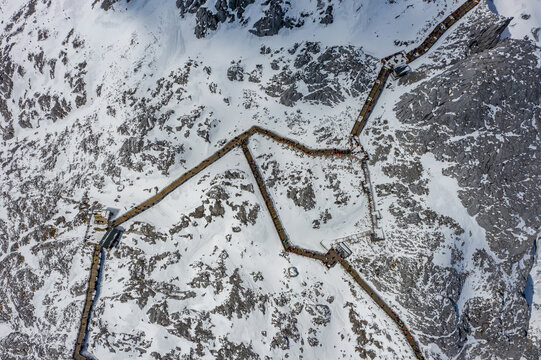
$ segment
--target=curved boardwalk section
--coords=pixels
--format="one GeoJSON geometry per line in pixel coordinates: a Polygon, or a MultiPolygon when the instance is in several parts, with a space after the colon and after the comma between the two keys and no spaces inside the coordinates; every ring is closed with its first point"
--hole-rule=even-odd
{"type": "MultiPolygon", "coordinates": [[[[321,252],[305,249],[292,245],[289,241],[289,239],[281,222],[279,216],[262,177],[258,167],[254,160],[248,147],[247,141],[242,144],[242,149],[253,174],[259,189],[263,197],[268,210],[270,214],[277,232],[285,251],[289,252],[323,262],[328,268],[332,267],[337,261],[337,253],[333,248],[326,254],[321,252]]],[[[321,154],[316,151],[308,149],[307,153],[312,155],[315,153],[321,154]]]]}
{"type": "Polygon", "coordinates": [[[281,136],[274,132],[262,128],[258,126],[253,127],[234,138],[221,148],[195,167],[182,175],[156,194],[137,206],[131,209],[113,221],[111,225],[113,227],[118,226],[144,211],[156,204],[177,188],[215,162],[220,159],[230,151],[244,142],[248,140],[248,138],[256,133],[269,137],[280,143],[307,154],[316,156],[349,155],[352,153],[350,149],[338,149],[334,148],[326,149],[311,149],[295,141],[281,136]]]}
{"type": "Polygon", "coordinates": [[[403,333],[418,359],[424,359],[417,344],[409,331],[405,325],[400,319],[371,288],[350,265],[336,250],[331,248],[326,254],[319,252],[300,248],[295,246],[290,243],[268,191],[258,168],[247,145],[247,141],[242,144],[243,151],[253,173],[268,210],[271,215],[274,225],[279,236],[285,251],[316,260],[321,261],[326,267],[330,268],[339,262],[354,279],[388,315],[392,318],[403,333]]]}

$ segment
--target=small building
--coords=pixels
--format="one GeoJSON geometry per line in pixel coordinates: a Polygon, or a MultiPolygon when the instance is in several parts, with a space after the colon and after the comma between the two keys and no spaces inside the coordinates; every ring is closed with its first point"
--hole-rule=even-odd
{"type": "Polygon", "coordinates": [[[380,241],[385,240],[385,235],[382,228],[378,227],[377,226],[374,230],[374,231],[371,236],[372,241],[380,241]]]}
{"type": "Polygon", "coordinates": [[[117,241],[121,234],[121,230],[120,230],[116,228],[109,228],[111,229],[107,230],[105,234],[101,240],[100,243],[101,246],[106,249],[110,249],[115,243],[117,241]]]}
{"type": "Polygon", "coordinates": [[[352,252],[346,244],[345,242],[342,242],[337,244],[336,248],[341,255],[344,259],[348,257],[352,254],[352,252]]]}
{"type": "Polygon", "coordinates": [[[111,214],[109,210],[100,209],[100,210],[93,209],[90,214],[90,218],[88,223],[87,230],[85,236],[85,241],[97,243],[101,240],[107,229],[109,225],[109,218],[111,214]]]}
{"type": "Polygon", "coordinates": [[[392,75],[394,79],[405,76],[411,72],[411,69],[409,65],[405,64],[402,64],[395,66],[392,71],[392,75]]]}

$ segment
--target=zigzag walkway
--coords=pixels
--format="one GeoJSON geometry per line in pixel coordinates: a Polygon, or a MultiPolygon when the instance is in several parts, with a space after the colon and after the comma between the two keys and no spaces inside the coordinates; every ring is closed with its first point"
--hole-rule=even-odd
{"type": "Polygon", "coordinates": [[[378,305],[385,311],[398,326],[403,333],[418,359],[423,359],[418,345],[405,325],[396,314],[390,308],[373,290],[360,276],[342,256],[336,249],[332,248],[325,254],[317,251],[303,249],[290,244],[288,237],[280,220],[264,181],[247,145],[247,140],[242,145],[243,151],[253,173],[268,210],[271,215],[272,219],[285,251],[317,260],[321,261],[326,266],[330,268],[339,262],[344,268],[375,302],[378,305]]]}
{"type": "MultiPolygon", "coordinates": [[[[297,247],[291,245],[268,192],[263,179],[247,145],[249,138],[256,133],[262,134],[303,153],[316,156],[351,155],[353,151],[346,149],[311,149],[297,142],[257,126],[253,126],[248,130],[237,136],[220,149],[191,170],[182,175],[155,195],[125,213],[111,223],[112,228],[118,226],[156,204],[174,190],[221,158],[237,146],[241,146],[268,209],[285,251],[321,261],[325,266],[330,267],[339,262],[354,279],[389,316],[397,325],[403,333],[418,359],[424,359],[418,345],[405,325],[401,320],[370,287],[341,255],[337,250],[331,248],[327,254],[297,247]]],[[[439,24],[419,46],[404,55],[409,63],[426,53],[443,34],[451,26],[478,4],[480,0],[468,0],[439,24]]],[[[96,280],[100,263],[100,246],[96,245],[94,252],[86,300],[73,358],[79,360],[88,359],[80,353],[84,344],[89,322],[92,305],[96,289],[96,280]]],[[[385,62],[397,54],[393,54],[383,59],[383,65],[351,131],[351,137],[359,136],[366,124],[392,70],[385,62]]]]}
{"type": "MultiPolygon", "coordinates": [[[[478,4],[480,0],[468,0],[433,29],[433,30],[423,42],[423,43],[416,48],[405,54],[408,64],[426,53],[447,30],[478,4]]],[[[386,61],[401,53],[396,53],[385,57],[382,61],[383,65],[366,100],[356,121],[351,131],[351,136],[359,136],[365,126],[367,121],[370,116],[377,101],[383,90],[385,84],[392,71],[389,65],[386,64],[386,61]]]]}
{"type": "Polygon", "coordinates": [[[277,232],[285,251],[290,252],[317,260],[321,261],[329,268],[333,266],[337,261],[336,257],[337,253],[333,248],[326,254],[319,252],[305,249],[294,246],[289,243],[289,239],[281,222],[272,200],[256,163],[255,162],[248,147],[247,140],[242,145],[242,149],[256,181],[272,219],[277,232]]]}
{"type": "Polygon", "coordinates": [[[252,136],[257,133],[269,137],[278,142],[309,155],[320,156],[343,155],[349,155],[353,152],[348,149],[338,149],[334,148],[328,149],[310,149],[302,144],[288,138],[283,137],[272,131],[264,129],[258,126],[254,126],[242,133],[231,140],[224,146],[191,170],[182,175],[156,194],[140,204],[125,213],[112,222],[111,226],[114,227],[118,226],[156,204],[177,188],[218,160],[252,136]]]}

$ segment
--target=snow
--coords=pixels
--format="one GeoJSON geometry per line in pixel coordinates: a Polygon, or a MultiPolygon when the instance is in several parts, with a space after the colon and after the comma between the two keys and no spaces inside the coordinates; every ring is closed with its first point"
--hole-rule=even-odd
{"type": "Polygon", "coordinates": [[[507,0],[487,0],[489,7],[499,14],[506,17],[513,17],[513,19],[509,25],[508,29],[511,37],[517,39],[527,38],[537,43],[537,46],[541,46],[541,0],[515,0],[511,1],[507,0]],[[540,29],[536,40],[532,32],[536,29],[540,29]]]}
{"type": "Polygon", "coordinates": [[[3,337],[8,336],[14,329],[7,323],[2,322],[1,324],[0,322],[0,336],[3,337]]]}
{"type": "MultiPolygon", "coordinates": [[[[184,355],[193,345],[190,340],[174,334],[170,327],[150,323],[147,313],[151,306],[166,301],[170,313],[183,317],[211,313],[204,326],[211,330],[216,339],[210,347],[220,346],[218,339],[225,335],[229,341],[249,343],[255,352],[279,358],[284,356],[314,358],[336,358],[340,355],[355,358],[356,335],[352,333],[348,310],[351,306],[371,328],[376,327],[381,330],[369,333],[371,338],[388,345],[387,334],[393,339],[392,354],[387,346],[379,347],[369,344],[366,348],[385,358],[409,358],[411,351],[395,324],[365,293],[356,287],[346,272],[340,266],[329,270],[316,261],[293,255],[285,255],[269,214],[241,151],[236,149],[176,190],[158,204],[126,223],[126,231],[118,247],[109,253],[105,265],[101,293],[93,315],[88,351],[98,358],[106,358],[111,352],[110,346],[125,356],[141,356],[137,349],[123,346],[123,340],[136,335],[141,337],[147,353],[154,351],[163,354],[174,349],[184,355]],[[247,316],[227,318],[213,310],[227,299],[230,285],[224,283],[226,291],[218,291],[212,286],[194,287],[190,285],[199,269],[214,268],[224,263],[227,277],[238,271],[244,288],[261,295],[276,297],[292,297],[291,302],[277,306],[274,300],[266,303],[266,311],[253,310],[247,316]],[[240,225],[242,232],[231,232],[231,225],[237,222],[228,207],[222,218],[218,216],[209,222],[205,218],[193,219],[188,227],[174,234],[170,231],[176,223],[208,198],[204,194],[214,187],[223,188],[230,196],[225,202],[257,204],[261,207],[256,224],[240,225]],[[286,321],[288,314],[302,304],[305,309],[313,308],[318,313],[318,304],[327,305],[330,311],[330,322],[326,325],[318,327],[307,309],[297,314],[295,323],[300,335],[306,343],[308,337],[315,335],[324,346],[301,346],[294,338],[290,339],[290,350],[269,347],[270,339],[281,332],[276,322],[286,321]],[[139,295],[128,288],[134,281],[132,273],[135,262],[140,264],[143,278],[156,293],[142,308],[133,300],[119,301],[120,295],[131,294],[137,299],[139,295]],[[162,293],[159,289],[164,283],[177,287],[181,291],[194,291],[195,297],[178,300],[162,293]],[[154,226],[165,238],[150,241],[139,232],[141,222],[154,226]],[[179,251],[180,257],[174,262],[159,260],[151,272],[149,259],[179,251]],[[242,177],[231,184],[223,177],[229,171],[239,172],[242,177]],[[287,268],[296,266],[300,275],[291,278],[286,276],[287,268]],[[238,191],[238,184],[245,184],[247,180],[255,191],[238,191]],[[262,280],[252,280],[252,274],[261,272],[262,280]],[[139,263],[130,256],[133,252],[138,253],[139,263]],[[102,335],[105,328],[110,335],[102,335]]],[[[210,272],[210,279],[217,282],[216,274],[210,272]]]]}
{"type": "Polygon", "coordinates": [[[314,250],[324,251],[325,249],[321,242],[371,230],[370,218],[367,195],[362,192],[361,187],[364,177],[360,168],[360,163],[351,157],[335,157],[329,158],[308,156],[281,145],[263,136],[252,137],[249,144],[264,179],[268,179],[274,168],[269,162],[277,161],[277,168],[281,173],[275,181],[274,185],[269,190],[280,218],[292,243],[296,246],[314,250]],[[311,184],[315,195],[313,209],[307,209],[296,205],[288,195],[290,187],[301,188],[307,184],[311,184]],[[332,210],[332,218],[324,221],[326,211],[332,210]],[[295,179],[298,175],[307,177],[298,183],[295,179]],[[340,193],[332,190],[332,186],[338,186],[340,193]],[[320,221],[319,227],[315,228],[313,221],[320,221]],[[343,205],[339,203],[343,197],[347,199],[343,205]],[[333,173],[337,178],[332,178],[333,173]]]}
{"type": "MultiPolygon", "coordinates": [[[[366,0],[361,2],[357,0],[343,0],[340,5],[334,7],[334,22],[322,28],[318,23],[307,22],[301,29],[284,29],[276,36],[271,39],[265,39],[265,44],[278,45],[291,44],[302,41],[319,41],[326,45],[351,45],[361,46],[366,53],[376,57],[381,58],[398,51],[404,47],[395,46],[394,41],[399,40],[415,41],[422,38],[431,31],[433,24],[429,24],[434,19],[442,20],[462,3],[455,0],[444,2],[437,1],[431,2],[398,1],[390,3],[377,0],[366,0]]],[[[292,2],[291,14],[315,10],[316,1],[308,0],[292,2]]],[[[259,18],[249,13],[251,20],[248,24],[249,27],[259,18]]]]}
{"type": "Polygon", "coordinates": [[[529,322],[529,327],[528,336],[533,339],[534,344],[541,342],[541,259],[541,234],[539,234],[537,238],[535,248],[534,263],[530,272],[527,285],[531,287],[526,289],[526,299],[531,301],[528,302],[531,310],[531,314],[529,322]]]}

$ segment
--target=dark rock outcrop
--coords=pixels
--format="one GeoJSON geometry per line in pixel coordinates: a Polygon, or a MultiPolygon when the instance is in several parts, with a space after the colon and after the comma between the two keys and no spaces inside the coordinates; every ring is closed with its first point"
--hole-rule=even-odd
{"type": "Polygon", "coordinates": [[[196,13],[201,6],[205,4],[207,0],[177,0],[176,3],[177,8],[179,8],[181,16],[183,16],[187,13],[196,13]]]}
{"type": "Polygon", "coordinates": [[[282,27],[286,25],[285,18],[285,13],[282,8],[280,0],[270,0],[269,9],[265,11],[265,15],[254,24],[254,28],[249,31],[259,37],[276,35],[282,27]]]}
{"type": "MultiPolygon", "coordinates": [[[[413,262],[403,259],[394,272],[400,279],[399,301],[417,316],[436,316],[445,320],[439,323],[417,323],[420,333],[431,334],[426,338],[421,334],[418,340],[432,342],[438,333],[438,345],[448,356],[463,359],[489,357],[496,353],[503,358],[535,358],[536,350],[527,337],[529,309],[523,294],[532,260],[531,252],[541,218],[541,167],[539,161],[541,112],[538,106],[541,96],[541,71],[537,66],[534,46],[531,42],[506,39],[497,43],[502,24],[480,32],[477,37],[484,50],[470,53],[454,62],[438,75],[419,81],[417,86],[400,98],[394,109],[399,122],[407,126],[407,130],[399,129],[382,136],[378,142],[381,154],[392,150],[384,145],[395,142],[400,145],[400,152],[412,160],[401,160],[402,164],[388,164],[382,171],[396,182],[388,184],[374,184],[379,197],[395,196],[389,210],[401,229],[412,229],[428,226],[435,230],[422,240],[422,246],[435,247],[444,239],[439,230],[443,227],[454,228],[451,243],[450,265],[446,267],[434,260],[429,260],[420,268],[413,262]],[[417,196],[428,193],[424,171],[419,161],[426,154],[433,154],[436,160],[448,165],[438,174],[456,179],[459,187],[458,196],[467,212],[483,230],[487,247],[475,249],[467,259],[465,241],[473,241],[471,233],[465,232],[455,220],[431,213],[417,196]],[[426,294],[446,293],[445,299],[437,300],[426,294]],[[471,346],[472,341],[483,341],[483,347],[471,346]],[[482,284],[471,285],[472,279],[478,279],[482,284]]],[[[396,229],[392,237],[401,238],[405,233],[396,229]]],[[[375,279],[384,273],[376,269],[375,279]]],[[[379,265],[383,270],[393,264],[379,265]]],[[[374,264],[381,264],[386,260],[378,259],[374,264]]]]}
{"type": "Polygon", "coordinates": [[[501,34],[503,33],[513,18],[509,18],[502,22],[490,25],[480,31],[474,35],[469,45],[472,53],[478,53],[492,48],[496,46],[500,39],[501,34]]]}
{"type": "Polygon", "coordinates": [[[243,81],[244,79],[244,68],[239,64],[235,64],[231,66],[230,66],[227,71],[227,76],[230,81],[243,81]]]}
{"type": "Polygon", "coordinates": [[[207,0],[177,0],[176,3],[177,8],[179,8],[181,16],[185,16],[186,13],[196,14],[196,25],[194,31],[197,38],[202,38],[206,36],[211,32],[217,30],[219,23],[238,21],[242,24],[245,22],[243,15],[247,7],[255,1],[253,0],[216,0],[215,3],[214,9],[211,8],[210,3],[207,3],[207,0]]]}
{"type": "Polygon", "coordinates": [[[213,31],[217,29],[218,24],[219,20],[217,15],[212,12],[207,8],[202,7],[198,9],[196,16],[197,24],[194,30],[197,38],[201,38],[206,36],[209,30],[213,31]]]}
{"type": "Polygon", "coordinates": [[[328,5],[326,9],[323,16],[320,21],[321,24],[326,24],[324,25],[332,24],[334,20],[333,15],[333,7],[332,5],[328,5]]]}
{"type": "Polygon", "coordinates": [[[319,43],[307,42],[294,47],[290,52],[296,55],[292,64],[289,62],[285,64],[282,71],[272,77],[269,85],[265,86],[265,92],[271,97],[280,97],[280,103],[293,107],[298,100],[320,103],[327,106],[332,106],[345,100],[347,95],[358,96],[366,89],[372,77],[370,71],[377,60],[364,54],[361,50],[351,46],[335,46],[322,49],[319,43]],[[296,83],[303,81],[306,85],[306,92],[299,93],[296,83]]]}
{"type": "Polygon", "coordinates": [[[300,93],[296,90],[296,86],[293,85],[288,89],[281,94],[280,99],[280,103],[286,106],[292,107],[295,103],[303,97],[301,93],[300,93]]]}

